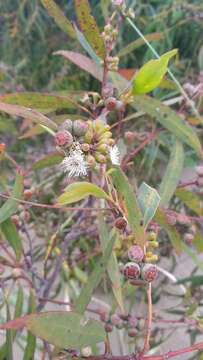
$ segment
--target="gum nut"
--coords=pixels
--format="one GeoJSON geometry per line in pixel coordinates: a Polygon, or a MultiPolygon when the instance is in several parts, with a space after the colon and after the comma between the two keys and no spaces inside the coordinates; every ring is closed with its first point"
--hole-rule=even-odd
{"type": "Polygon", "coordinates": [[[133,262],[127,262],[129,263],[125,264],[123,271],[124,277],[127,279],[135,279],[139,278],[140,274],[140,269],[139,265],[133,262]]]}
{"type": "Polygon", "coordinates": [[[112,97],[110,97],[106,99],[105,102],[105,106],[107,110],[111,111],[115,109],[116,107],[117,102],[116,98],[112,97]]]}
{"type": "Polygon", "coordinates": [[[147,263],[149,264],[145,264],[142,270],[142,276],[145,281],[150,282],[154,281],[156,278],[158,273],[157,266],[153,264],[147,263]]]}
{"type": "Polygon", "coordinates": [[[114,223],[115,227],[120,230],[124,230],[125,229],[127,225],[127,221],[122,217],[120,217],[116,219],[114,223]]]}

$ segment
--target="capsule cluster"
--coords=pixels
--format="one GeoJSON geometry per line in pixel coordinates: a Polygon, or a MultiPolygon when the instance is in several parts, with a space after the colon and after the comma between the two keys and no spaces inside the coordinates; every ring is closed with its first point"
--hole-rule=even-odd
{"type": "Polygon", "coordinates": [[[117,329],[126,329],[129,337],[135,337],[137,334],[139,325],[140,325],[137,318],[133,316],[126,314],[121,314],[113,313],[111,314],[104,310],[99,310],[100,316],[100,320],[104,322],[105,324],[105,329],[107,333],[108,333],[112,332],[114,327],[117,329]]]}

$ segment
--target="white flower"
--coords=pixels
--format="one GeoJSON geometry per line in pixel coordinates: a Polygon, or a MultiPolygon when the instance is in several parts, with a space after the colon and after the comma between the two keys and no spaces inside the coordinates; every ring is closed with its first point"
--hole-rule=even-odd
{"type": "Polygon", "coordinates": [[[120,165],[120,153],[118,148],[115,144],[114,146],[110,148],[109,153],[111,161],[113,165],[120,165]]]}
{"type": "Polygon", "coordinates": [[[69,177],[74,177],[85,176],[87,175],[87,171],[88,165],[86,161],[85,160],[83,152],[79,149],[75,148],[77,149],[71,151],[69,155],[64,158],[61,164],[61,168],[66,174],[67,172],[69,177]]]}

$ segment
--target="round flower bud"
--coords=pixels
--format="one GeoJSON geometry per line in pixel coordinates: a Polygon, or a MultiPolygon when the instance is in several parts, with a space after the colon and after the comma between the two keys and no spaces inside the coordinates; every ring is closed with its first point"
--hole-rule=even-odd
{"type": "Polygon", "coordinates": [[[105,330],[108,334],[109,333],[113,331],[113,326],[112,325],[107,323],[106,325],[105,323],[105,330]]]}
{"type": "Polygon", "coordinates": [[[125,229],[127,225],[127,221],[122,217],[120,217],[116,219],[114,224],[116,228],[120,230],[124,230],[125,229]]]}
{"type": "Polygon", "coordinates": [[[107,161],[106,157],[105,156],[101,154],[96,152],[95,154],[95,158],[97,161],[98,162],[102,164],[106,163],[107,161]]]}
{"type": "Polygon", "coordinates": [[[105,102],[105,106],[107,110],[111,111],[115,109],[116,107],[117,102],[116,98],[112,97],[110,97],[106,99],[105,102]]]}
{"type": "Polygon", "coordinates": [[[86,133],[88,128],[88,124],[85,121],[81,120],[75,120],[73,123],[73,134],[76,136],[81,137],[79,136],[84,136],[86,133]]]}
{"type": "Polygon", "coordinates": [[[147,233],[147,240],[150,241],[155,241],[157,237],[157,234],[153,231],[151,231],[147,233]]]}
{"type": "Polygon", "coordinates": [[[81,350],[81,355],[84,357],[88,357],[92,355],[92,350],[90,346],[85,346],[87,347],[83,347],[81,350]]]}
{"type": "Polygon", "coordinates": [[[92,155],[88,155],[86,159],[88,166],[88,167],[93,168],[94,168],[96,164],[96,160],[95,159],[92,155]]]}
{"type": "Polygon", "coordinates": [[[135,337],[137,334],[137,330],[135,329],[130,329],[128,332],[128,336],[131,337],[135,337]]]}
{"type": "Polygon", "coordinates": [[[139,262],[138,263],[142,261],[144,257],[144,253],[142,248],[138,245],[134,245],[129,249],[128,254],[129,261],[130,260],[135,262],[139,262]]]}
{"type": "Polygon", "coordinates": [[[139,278],[140,274],[140,269],[139,265],[133,262],[127,262],[129,263],[125,264],[123,271],[123,273],[126,279],[135,279],[139,278]]]}
{"type": "Polygon", "coordinates": [[[129,144],[133,143],[136,138],[136,134],[135,133],[131,131],[127,131],[126,133],[125,131],[124,138],[127,144],[129,144]]]}
{"type": "Polygon", "coordinates": [[[190,233],[185,233],[183,238],[185,243],[190,246],[192,245],[194,239],[194,235],[190,233]]]}
{"type": "Polygon", "coordinates": [[[199,166],[198,165],[195,169],[195,170],[197,174],[197,175],[202,176],[203,176],[203,165],[199,166]]]}
{"type": "Polygon", "coordinates": [[[63,147],[71,147],[71,146],[73,143],[73,138],[70,132],[65,130],[61,131],[60,131],[56,133],[55,138],[55,142],[56,146],[63,147]]]}
{"type": "Polygon", "coordinates": [[[23,194],[25,200],[28,200],[32,197],[33,193],[30,189],[26,189],[23,194]]]}
{"type": "Polygon", "coordinates": [[[142,270],[142,276],[145,281],[150,282],[151,282],[156,279],[158,273],[157,266],[153,264],[147,263],[149,264],[145,264],[142,270]]]}
{"type": "Polygon", "coordinates": [[[123,102],[124,101],[117,101],[116,104],[116,110],[122,112],[125,110],[125,106],[123,102]]]}
{"type": "Polygon", "coordinates": [[[116,326],[120,324],[121,322],[120,316],[119,315],[115,313],[115,315],[114,313],[111,317],[111,321],[112,325],[115,325],[116,326]]]}
{"type": "Polygon", "coordinates": [[[72,135],[73,125],[73,121],[70,119],[66,119],[60,126],[59,128],[60,130],[64,130],[69,131],[72,135]]]}
{"type": "Polygon", "coordinates": [[[84,144],[81,144],[81,148],[83,152],[88,152],[90,148],[90,145],[86,143],[82,143],[84,144]]]}

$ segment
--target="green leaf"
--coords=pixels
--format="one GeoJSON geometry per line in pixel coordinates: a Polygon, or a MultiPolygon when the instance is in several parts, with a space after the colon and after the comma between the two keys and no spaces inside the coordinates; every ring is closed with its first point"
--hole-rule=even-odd
{"type": "Polygon", "coordinates": [[[0,103],[0,111],[4,112],[12,116],[17,116],[28,119],[29,120],[42,125],[47,126],[47,127],[55,130],[57,129],[57,125],[50,119],[44,115],[37,111],[30,108],[22,107],[24,106],[13,105],[1,102],[0,103]]]}
{"type": "MultiPolygon", "coordinates": [[[[7,355],[6,356],[6,360],[11,360],[15,359],[13,357],[13,335],[12,330],[9,330],[9,328],[6,332],[6,351],[7,355]]],[[[7,317],[7,321],[10,321],[11,317],[10,312],[9,305],[6,300],[6,307],[7,317]]]]}
{"type": "Polygon", "coordinates": [[[143,216],[143,221],[145,228],[147,227],[149,223],[153,218],[158,208],[160,201],[160,197],[157,191],[153,188],[148,185],[144,182],[143,182],[138,191],[138,201],[142,210],[143,216]]]}
{"type": "MultiPolygon", "coordinates": [[[[22,286],[19,283],[18,288],[18,290],[16,303],[15,306],[14,319],[20,317],[22,313],[23,309],[23,305],[24,295],[22,286]]],[[[13,338],[15,338],[17,332],[14,329],[13,332],[13,338]]]]}
{"type": "MultiPolygon", "coordinates": [[[[107,268],[107,272],[110,279],[112,285],[112,289],[117,302],[122,312],[124,312],[124,307],[122,289],[121,284],[120,271],[115,251],[112,251],[112,253],[109,260],[107,268]]],[[[103,253],[111,237],[116,236],[116,234],[112,234],[109,230],[103,219],[102,214],[99,218],[99,232],[102,249],[103,253]]]]}
{"type": "Polygon", "coordinates": [[[118,167],[114,167],[111,172],[111,177],[120,197],[124,199],[125,204],[127,211],[127,218],[131,228],[132,232],[134,232],[136,236],[138,242],[142,245],[143,245],[144,239],[144,230],[142,226],[140,225],[142,220],[142,213],[140,209],[134,192],[126,176],[122,170],[118,167]]]}
{"type": "Polygon", "coordinates": [[[175,227],[169,224],[168,224],[166,215],[164,211],[160,208],[158,208],[156,213],[155,216],[155,220],[166,232],[175,250],[177,255],[180,255],[183,249],[183,243],[181,240],[180,234],[178,232],[175,227]]]}
{"type": "Polygon", "coordinates": [[[191,191],[187,190],[184,188],[178,188],[175,193],[176,196],[190,209],[195,213],[199,215],[199,216],[203,216],[203,209],[201,206],[201,201],[199,197],[191,191]]]}
{"type": "Polygon", "coordinates": [[[76,182],[71,184],[66,188],[64,193],[58,198],[58,202],[60,205],[64,205],[74,203],[83,199],[91,195],[98,198],[109,199],[108,195],[100,188],[96,185],[88,182],[76,182]]]}
{"type": "Polygon", "coordinates": [[[170,203],[169,202],[174,194],[177,186],[180,180],[182,174],[184,163],[184,151],[182,143],[178,141],[176,141],[173,146],[171,152],[170,159],[164,174],[164,176],[160,185],[159,191],[161,198],[161,206],[166,206],[170,203]]]}
{"type": "Polygon", "coordinates": [[[70,93],[70,97],[66,95],[62,95],[57,93],[51,94],[53,93],[28,92],[20,92],[18,93],[14,93],[2,95],[0,95],[0,100],[4,103],[14,105],[23,106],[27,108],[32,108],[40,110],[49,111],[49,112],[54,111],[61,109],[72,109],[76,106],[73,105],[73,100],[71,100],[71,95],[70,93]]]}
{"type": "MultiPolygon", "coordinates": [[[[29,331],[28,331],[27,335],[27,339],[26,348],[25,348],[23,360],[29,360],[34,359],[36,344],[36,338],[35,333],[33,336],[33,333],[29,331]]],[[[33,313],[36,309],[35,294],[32,288],[30,291],[30,292],[28,308],[28,314],[29,314],[33,313]]]]}
{"type": "Polygon", "coordinates": [[[136,96],[132,105],[135,109],[139,111],[143,111],[152,118],[159,122],[162,126],[170,131],[178,139],[182,142],[187,144],[189,147],[193,148],[200,157],[202,156],[202,149],[201,144],[195,132],[182,118],[177,115],[175,111],[164,105],[158,100],[148,96],[137,95],[139,96],[136,96]]]}
{"type": "Polygon", "coordinates": [[[22,249],[22,244],[21,239],[19,235],[15,225],[12,223],[11,219],[8,218],[8,219],[1,223],[0,228],[6,239],[10,245],[13,249],[16,255],[16,259],[19,261],[21,257],[23,248],[22,249]]]}
{"type": "Polygon", "coordinates": [[[46,168],[52,166],[57,165],[61,163],[63,159],[63,156],[56,152],[52,152],[54,153],[51,153],[38,160],[32,165],[32,169],[34,170],[38,170],[46,168]]]}
{"type": "Polygon", "coordinates": [[[104,58],[105,56],[105,49],[104,42],[101,36],[95,20],[91,14],[91,12],[88,0],[75,0],[75,8],[78,22],[83,33],[91,46],[99,57],[104,58]]]}
{"type": "Polygon", "coordinates": [[[64,348],[77,349],[104,341],[106,336],[103,326],[97,321],[92,319],[87,321],[79,314],[74,312],[60,311],[53,312],[45,312],[45,313],[29,315],[26,320],[26,326],[29,331],[36,336],[60,348],[64,348]]]}
{"type": "Polygon", "coordinates": [[[63,31],[70,37],[73,39],[75,38],[75,33],[72,26],[71,22],[67,19],[57,4],[52,0],[41,0],[41,2],[46,9],[49,15],[53,18],[56,23],[61,29],[63,31]]]}
{"type": "Polygon", "coordinates": [[[3,205],[0,209],[0,224],[6,220],[17,211],[18,206],[18,202],[12,198],[19,199],[21,199],[23,194],[23,176],[20,172],[18,173],[17,173],[15,182],[13,190],[11,196],[11,199],[8,199],[3,205]]]}
{"type": "Polygon", "coordinates": [[[82,32],[80,31],[76,25],[77,24],[74,24],[74,28],[76,33],[77,38],[79,42],[83,48],[89,55],[94,61],[97,65],[101,66],[101,61],[99,57],[98,57],[93,49],[90,45],[88,41],[86,39],[82,32]]]}
{"type": "Polygon", "coordinates": [[[91,300],[92,294],[93,292],[97,287],[101,281],[103,275],[106,270],[108,263],[112,253],[115,240],[115,237],[112,237],[108,242],[104,250],[103,255],[97,263],[93,271],[90,275],[87,282],[82,289],[80,294],[78,298],[76,299],[74,308],[78,313],[83,314],[85,311],[87,306],[91,300]]]}
{"type": "Polygon", "coordinates": [[[177,49],[174,49],[164,54],[159,58],[161,59],[151,60],[148,62],[140,69],[135,78],[133,81],[133,85],[132,92],[134,95],[141,94],[145,94],[151,91],[157,87],[159,85],[167,71],[168,63],[171,58],[177,54],[177,49]]]}

